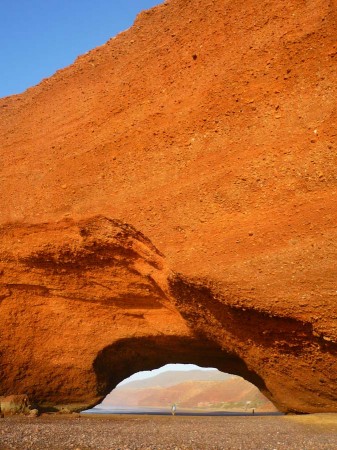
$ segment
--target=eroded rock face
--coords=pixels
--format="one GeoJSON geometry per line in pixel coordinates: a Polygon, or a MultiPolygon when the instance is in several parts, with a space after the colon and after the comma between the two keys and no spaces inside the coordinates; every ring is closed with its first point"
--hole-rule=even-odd
{"type": "Polygon", "coordinates": [[[146,238],[131,227],[118,222],[99,217],[76,224],[71,221],[34,226],[7,226],[1,229],[1,369],[0,373],[1,393],[27,393],[33,402],[46,406],[56,403],[76,404],[85,406],[96,403],[114,383],[133,372],[132,361],[121,367],[110,366],[112,380],[101,380],[95,372],[94,364],[98,354],[111,344],[127,338],[147,336],[186,337],[191,334],[178,312],[167,304],[167,299],[161,288],[161,279],[166,280],[167,272],[162,256],[146,238]]]}
{"type": "Polygon", "coordinates": [[[170,361],[201,362],[245,376],[267,394],[280,409],[298,411],[336,411],[336,363],[337,321],[336,156],[337,99],[336,73],[337,11],[333,0],[281,1],[172,0],[139,16],[133,27],[23,94],[0,100],[1,175],[0,180],[0,224],[31,223],[2,228],[1,317],[1,390],[6,393],[26,393],[46,405],[74,403],[74,408],[96,403],[119,380],[137,370],[170,361]],[[86,220],[95,215],[115,217],[138,228],[144,235],[105,219],[86,220]],[[143,235],[165,254],[164,259],[143,235]],[[127,238],[120,240],[119,226],[127,238]],[[80,234],[82,225],[91,231],[80,234]]]}
{"type": "Polygon", "coordinates": [[[30,403],[29,399],[27,395],[23,394],[23,395],[0,396],[0,412],[3,416],[12,415],[22,414],[26,414],[26,415],[31,413],[30,403]]]}
{"type": "Polygon", "coordinates": [[[170,271],[162,255],[149,240],[131,226],[99,216],[76,223],[70,220],[52,224],[30,225],[9,225],[1,229],[1,272],[0,285],[2,294],[0,308],[2,324],[1,337],[0,394],[25,393],[39,408],[79,410],[96,404],[120,381],[137,371],[156,368],[169,362],[194,363],[240,375],[252,382],[283,411],[307,411],[337,410],[336,373],[330,369],[336,364],[336,344],[314,335],[312,323],[279,316],[234,302],[241,300],[233,290],[210,284],[205,280],[192,280],[170,271]]]}

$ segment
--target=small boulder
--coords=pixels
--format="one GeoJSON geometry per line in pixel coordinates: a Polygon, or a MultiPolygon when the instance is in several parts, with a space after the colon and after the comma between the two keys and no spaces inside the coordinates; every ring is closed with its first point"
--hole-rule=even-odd
{"type": "Polygon", "coordinates": [[[38,417],[39,413],[38,409],[31,409],[29,412],[29,417],[38,417]]]}
{"type": "Polygon", "coordinates": [[[29,405],[29,400],[27,395],[24,394],[20,395],[16,395],[4,396],[0,397],[0,408],[1,412],[5,415],[28,414],[30,410],[29,405]]]}

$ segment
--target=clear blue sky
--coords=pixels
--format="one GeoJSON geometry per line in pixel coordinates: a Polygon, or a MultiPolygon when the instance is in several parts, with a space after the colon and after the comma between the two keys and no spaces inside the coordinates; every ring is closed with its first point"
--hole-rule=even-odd
{"type": "Polygon", "coordinates": [[[82,54],[95,47],[104,43],[110,38],[131,26],[137,14],[144,9],[148,9],[162,2],[164,0],[0,0],[0,97],[19,93],[39,82],[44,78],[51,76],[55,71],[72,63],[78,55],[82,54]]]}

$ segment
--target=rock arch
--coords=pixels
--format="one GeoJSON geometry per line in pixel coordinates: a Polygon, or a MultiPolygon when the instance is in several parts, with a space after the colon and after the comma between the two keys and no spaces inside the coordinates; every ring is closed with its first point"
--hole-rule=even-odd
{"type": "Polygon", "coordinates": [[[157,336],[123,339],[103,349],[97,356],[94,363],[94,369],[96,373],[100,392],[105,396],[121,381],[136,372],[147,370],[152,370],[173,362],[182,364],[191,363],[203,367],[216,367],[221,371],[239,375],[257,386],[262,392],[266,392],[266,387],[261,377],[247,367],[244,361],[234,354],[228,353],[205,338],[191,335],[192,336],[157,336]]]}
{"type": "Polygon", "coordinates": [[[0,365],[0,395],[17,394],[28,394],[32,402],[42,408],[54,410],[65,406],[72,410],[81,410],[98,404],[116,384],[134,372],[158,367],[168,362],[193,363],[210,366],[242,376],[257,386],[282,412],[337,411],[335,372],[331,369],[336,363],[336,344],[316,334],[311,323],[291,317],[277,315],[271,311],[259,309],[241,295],[234,286],[224,286],[207,279],[192,279],[171,271],[164,257],[146,237],[131,226],[118,221],[98,216],[77,222],[71,220],[37,225],[9,224],[1,228],[0,305],[1,318],[0,365]]]}

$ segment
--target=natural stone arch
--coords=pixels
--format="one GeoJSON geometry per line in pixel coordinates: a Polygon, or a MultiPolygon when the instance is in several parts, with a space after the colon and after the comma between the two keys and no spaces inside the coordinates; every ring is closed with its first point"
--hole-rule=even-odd
{"type": "Polygon", "coordinates": [[[118,383],[137,372],[156,369],[170,363],[193,364],[203,367],[214,367],[223,372],[239,375],[259,388],[261,392],[268,394],[263,380],[255,373],[248,369],[244,361],[233,354],[229,354],[203,337],[157,336],[153,337],[131,338],[118,341],[102,350],[97,356],[94,363],[94,369],[97,375],[99,390],[104,397],[114,389],[118,383]]]}
{"type": "Polygon", "coordinates": [[[277,316],[267,310],[261,310],[245,300],[235,286],[223,286],[206,279],[193,280],[172,272],[167,265],[163,256],[148,239],[129,225],[99,216],[78,222],[70,221],[36,225],[8,225],[1,228],[0,274],[1,330],[0,395],[17,394],[28,394],[31,401],[41,408],[81,410],[99,403],[116,384],[132,373],[161,366],[167,362],[187,362],[210,366],[242,376],[257,386],[282,412],[337,411],[337,392],[333,367],[336,363],[336,345],[315,333],[311,324],[294,318],[277,316]]]}

